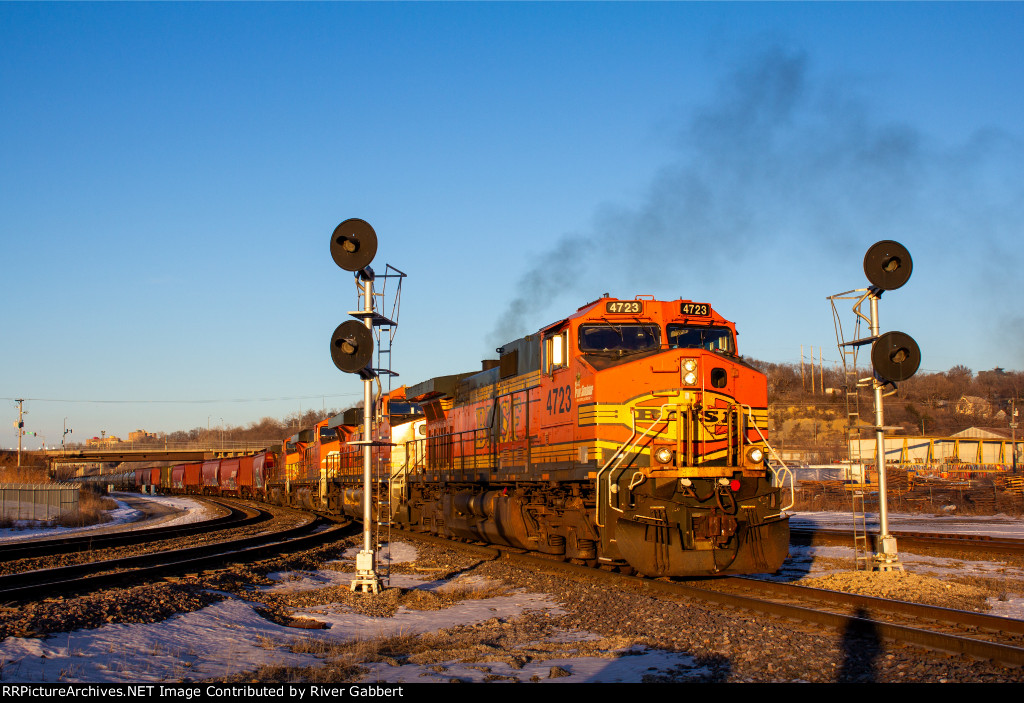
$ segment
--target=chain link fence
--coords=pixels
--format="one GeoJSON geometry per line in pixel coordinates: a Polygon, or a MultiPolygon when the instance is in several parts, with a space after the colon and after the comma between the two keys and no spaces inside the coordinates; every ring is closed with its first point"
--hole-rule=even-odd
{"type": "Polygon", "coordinates": [[[0,517],[11,520],[31,520],[44,521],[54,519],[63,513],[77,510],[79,498],[79,486],[67,484],[30,484],[0,483],[0,517]]]}

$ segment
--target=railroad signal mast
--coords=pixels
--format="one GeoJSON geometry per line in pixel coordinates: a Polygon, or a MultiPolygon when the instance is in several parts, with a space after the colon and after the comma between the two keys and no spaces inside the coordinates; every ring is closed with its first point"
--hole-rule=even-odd
{"type": "MultiPolygon", "coordinates": [[[[898,555],[896,538],[888,531],[887,488],[884,439],[886,430],[899,429],[884,426],[883,397],[896,393],[896,383],[909,379],[918,369],[921,359],[919,347],[911,337],[901,332],[880,333],[879,301],[884,291],[897,289],[906,283],[912,272],[912,260],[908,250],[899,243],[885,239],[871,246],[864,257],[864,271],[872,286],[830,296],[839,346],[845,370],[848,417],[848,446],[852,466],[864,467],[860,460],[860,431],[874,430],[879,497],[879,532],[877,550],[869,557],[863,491],[853,491],[854,534],[858,568],[876,571],[903,570],[898,555]],[[836,300],[854,300],[853,311],[856,317],[853,339],[845,342],[836,305],[836,300]],[[872,388],[874,410],[873,425],[860,423],[858,392],[863,386],[872,388]],[[856,362],[858,348],[871,344],[872,377],[859,379],[856,362]],[[870,332],[867,337],[860,337],[860,325],[862,320],[868,323],[870,332]],[[860,308],[865,302],[869,302],[869,314],[865,315],[860,308]],[[883,392],[887,386],[892,388],[887,394],[883,392]]],[[[861,482],[868,484],[865,475],[861,482]]]]}
{"type": "Polygon", "coordinates": [[[331,355],[334,363],[342,372],[358,374],[363,381],[363,420],[362,439],[348,444],[363,446],[363,508],[364,544],[356,559],[357,573],[351,585],[353,591],[378,593],[383,586],[376,569],[376,556],[371,501],[373,497],[372,447],[392,446],[389,442],[375,441],[373,432],[374,408],[372,385],[382,375],[397,376],[390,368],[390,350],[396,329],[402,279],[407,275],[387,264],[385,275],[377,276],[369,265],[376,254],[377,238],[374,229],[364,220],[353,218],[341,223],[333,232],[330,247],[332,259],[342,269],[355,273],[358,300],[362,300],[361,309],[348,313],[355,319],[344,322],[336,328],[331,340],[331,355]],[[386,318],[375,310],[375,299],[385,293],[374,293],[374,283],[377,278],[383,279],[385,284],[392,278],[398,281],[394,294],[393,319],[386,318]],[[372,364],[375,336],[377,340],[377,367],[372,364]],[[386,355],[387,363],[381,361],[386,355]]]}
{"type": "Polygon", "coordinates": [[[18,403],[18,408],[19,418],[15,426],[17,430],[18,440],[17,466],[20,470],[21,465],[22,443],[22,438],[25,434],[24,427],[24,421],[23,416],[28,412],[23,410],[24,399],[16,399],[15,402],[18,403]]]}

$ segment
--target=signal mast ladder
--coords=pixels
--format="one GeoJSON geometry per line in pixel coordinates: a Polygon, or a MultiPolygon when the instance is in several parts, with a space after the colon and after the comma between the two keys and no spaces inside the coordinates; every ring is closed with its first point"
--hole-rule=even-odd
{"type": "MultiPolygon", "coordinates": [[[[844,364],[846,379],[846,394],[848,419],[847,428],[847,444],[851,467],[860,467],[862,486],[851,491],[851,511],[853,522],[853,534],[855,557],[855,570],[871,571],[873,567],[873,551],[870,546],[867,529],[865,498],[868,481],[861,451],[859,412],[859,389],[864,381],[857,381],[855,363],[852,367],[844,364]]],[[[843,354],[853,353],[855,359],[855,350],[843,350],[843,354]]],[[[869,382],[872,379],[863,379],[869,382]]]]}
{"type": "MultiPolygon", "coordinates": [[[[853,308],[855,323],[852,341],[845,341],[840,316],[836,306],[836,299],[848,299],[848,293],[830,297],[832,307],[838,348],[842,356],[844,379],[844,392],[847,414],[846,437],[847,449],[851,468],[858,467],[861,473],[860,483],[865,487],[867,480],[861,449],[860,432],[865,427],[860,421],[860,388],[874,382],[871,378],[859,379],[857,371],[857,355],[861,346],[873,342],[875,337],[861,338],[860,328],[862,319],[870,324],[870,319],[859,310],[867,295],[860,296],[853,308]]],[[[855,557],[855,569],[869,571],[873,569],[873,553],[868,542],[865,502],[866,489],[862,487],[850,491],[855,557]]]]}

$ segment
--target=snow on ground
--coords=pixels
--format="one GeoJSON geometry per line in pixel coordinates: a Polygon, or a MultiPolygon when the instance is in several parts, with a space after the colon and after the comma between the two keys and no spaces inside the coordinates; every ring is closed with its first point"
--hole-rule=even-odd
{"type": "MultiPolygon", "coordinates": [[[[1024,539],[1024,519],[1001,514],[989,516],[957,516],[927,513],[897,513],[889,512],[889,529],[893,531],[988,535],[994,538],[1013,539],[1024,539]]],[[[853,529],[853,520],[851,512],[825,511],[821,512],[791,512],[790,527],[815,527],[825,529],[853,529]]],[[[879,522],[878,513],[870,513],[866,514],[868,530],[877,530],[879,522]]]]}
{"type": "MultiPolygon", "coordinates": [[[[148,496],[146,500],[153,500],[182,512],[180,515],[170,520],[160,522],[159,527],[167,527],[193,523],[215,518],[219,514],[216,510],[208,505],[189,498],[166,496],[148,496]]],[[[146,526],[140,524],[140,529],[146,526]]],[[[123,504],[119,501],[119,505],[123,504]]]]}
{"type": "MultiPolygon", "coordinates": [[[[228,594],[225,600],[192,613],[176,616],[158,624],[113,624],[95,630],[56,634],[41,638],[8,638],[0,643],[0,680],[24,682],[143,682],[218,679],[265,665],[308,666],[320,664],[318,655],[291,653],[288,644],[297,639],[331,642],[430,632],[458,624],[471,624],[495,618],[512,619],[526,610],[560,613],[559,605],[544,594],[517,592],[510,595],[463,601],[442,611],[399,609],[393,618],[377,618],[355,614],[335,605],[319,606],[294,613],[295,617],[309,617],[331,624],[326,630],[298,630],[270,622],[259,615],[250,601],[228,594]]],[[[374,663],[363,681],[416,682],[447,681],[454,677],[474,681],[507,674],[526,679],[534,675],[551,682],[639,682],[648,673],[682,667],[695,672],[699,667],[692,656],[635,648],[623,659],[588,657],[535,662],[517,670],[499,662],[488,662],[488,671],[463,662],[449,662],[444,673],[411,664],[397,668],[374,663]],[[548,679],[553,666],[560,666],[573,673],[563,678],[548,679]]],[[[289,592],[349,583],[354,573],[323,570],[312,572],[272,574],[277,583],[266,588],[276,592],[289,592]]],[[[396,574],[391,580],[390,586],[433,589],[449,587],[445,583],[396,574]]],[[[400,543],[392,549],[391,558],[395,563],[416,559],[414,547],[400,543]]],[[[585,633],[564,633],[559,641],[573,641],[590,637],[585,633]]],[[[354,549],[342,557],[354,562],[354,549]]]]}
{"type": "MultiPolygon", "coordinates": [[[[851,543],[849,547],[837,546],[790,546],[790,556],[778,574],[763,578],[788,581],[803,577],[818,577],[849,570],[854,560],[854,551],[852,543],[852,518],[850,513],[836,512],[797,512],[792,514],[790,527],[815,527],[831,529],[847,529],[851,531],[851,543]]],[[[958,517],[927,514],[889,513],[889,526],[891,531],[989,535],[996,538],[1024,539],[1024,520],[1006,515],[958,517]]],[[[1018,581],[1024,581],[1024,569],[988,559],[960,560],[919,555],[900,549],[899,558],[905,570],[913,573],[941,578],[954,575],[1018,581]]],[[[989,599],[990,614],[1024,620],[1024,594],[1009,594],[1007,601],[989,599]]],[[[878,513],[867,513],[868,532],[878,531],[878,513]]]]}
{"type": "Polygon", "coordinates": [[[692,676],[712,673],[708,667],[697,665],[693,657],[665,651],[634,648],[623,652],[619,658],[611,659],[594,657],[557,659],[530,662],[517,669],[504,662],[488,661],[484,671],[482,666],[456,662],[445,663],[446,670],[442,673],[416,665],[391,666],[381,662],[369,664],[370,672],[361,683],[384,681],[390,683],[432,683],[447,682],[452,678],[476,682],[503,676],[512,677],[522,681],[536,677],[543,683],[641,683],[643,677],[676,669],[684,669],[692,676]],[[573,673],[563,678],[548,678],[552,667],[559,667],[573,673]]]}
{"type": "MultiPolygon", "coordinates": [[[[400,609],[392,618],[378,618],[355,614],[336,604],[316,606],[293,614],[331,624],[326,630],[299,630],[270,622],[256,612],[254,603],[230,594],[225,600],[192,613],[179,615],[157,624],[113,624],[94,630],[55,634],[40,638],[8,638],[0,643],[0,681],[37,682],[141,682],[219,679],[264,665],[311,666],[322,661],[316,654],[290,652],[289,644],[296,639],[320,640],[326,643],[401,634],[430,632],[460,624],[472,624],[495,618],[511,619],[527,610],[560,613],[559,605],[545,594],[518,592],[480,600],[464,600],[449,608],[437,611],[400,609]]],[[[372,664],[363,682],[441,682],[455,678],[474,682],[505,675],[554,683],[599,682],[640,682],[645,675],[673,669],[697,670],[699,666],[692,656],[635,648],[616,659],[589,657],[537,661],[516,670],[500,662],[488,661],[486,671],[472,663],[446,662],[444,671],[415,665],[394,667],[381,663],[372,664]],[[550,670],[559,665],[572,675],[549,679],[550,670]]],[[[1024,522],[1004,516],[970,519],[897,514],[890,516],[893,530],[970,531],[1024,538],[1024,522]]],[[[853,561],[852,547],[791,547],[791,556],[779,577],[788,580],[849,569],[853,561]]],[[[900,555],[908,571],[938,575],[971,573],[1024,581],[1024,570],[983,560],[967,561],[918,556],[904,552],[900,555]]],[[[349,583],[354,573],[321,570],[272,574],[275,584],[266,588],[276,592],[294,592],[349,583]]],[[[850,526],[848,513],[796,513],[792,525],[850,526]]],[[[1024,619],[1024,597],[1013,593],[1008,601],[993,602],[993,614],[1024,619]]],[[[451,584],[395,574],[389,585],[407,588],[441,589],[451,584]]],[[[415,560],[415,547],[397,543],[380,555],[397,563],[415,560]]],[[[156,497],[189,511],[179,520],[201,519],[193,513],[198,505],[187,499],[156,497]]],[[[560,634],[560,642],[590,638],[586,632],[560,634]]],[[[340,558],[352,561],[357,550],[350,550],[340,558]]]]}
{"type": "MultiPolygon", "coordinates": [[[[38,539],[48,537],[71,536],[71,534],[87,534],[91,531],[124,524],[126,530],[142,529],[153,525],[142,523],[135,528],[130,524],[141,520],[144,515],[141,511],[118,499],[119,493],[113,493],[109,495],[118,505],[117,509],[108,512],[111,520],[104,523],[86,527],[73,528],[57,527],[27,527],[29,521],[19,521],[21,524],[13,528],[0,529],[0,543],[38,539]]],[[[189,498],[165,496],[144,496],[145,500],[165,505],[182,512],[178,517],[158,523],[160,527],[193,523],[215,517],[209,506],[189,498]]]]}

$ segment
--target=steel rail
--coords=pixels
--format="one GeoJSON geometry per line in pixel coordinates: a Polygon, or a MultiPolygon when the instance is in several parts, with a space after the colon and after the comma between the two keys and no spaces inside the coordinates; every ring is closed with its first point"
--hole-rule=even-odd
{"type": "Polygon", "coordinates": [[[872,596],[835,591],[760,579],[755,577],[739,576],[735,577],[724,577],[716,583],[737,585],[741,588],[778,597],[825,602],[859,609],[870,614],[874,612],[911,617],[941,622],[960,627],[974,627],[990,631],[1024,635],[1024,620],[904,601],[893,600],[872,596]]]}
{"type": "MultiPolygon", "coordinates": [[[[932,548],[959,549],[980,552],[1009,555],[1018,555],[1024,552],[1024,540],[997,538],[986,535],[968,535],[890,531],[899,541],[901,546],[905,551],[909,547],[924,550],[932,548]]],[[[829,544],[852,544],[852,531],[811,529],[791,527],[791,543],[804,544],[809,539],[819,538],[829,544]]],[[[872,539],[877,538],[877,533],[872,533],[867,536],[872,539]]]]}
{"type": "Polygon", "coordinates": [[[472,552],[484,558],[510,560],[586,578],[595,578],[619,585],[628,585],[664,595],[690,597],[704,602],[827,627],[843,632],[852,632],[864,635],[873,635],[881,639],[914,645],[930,650],[988,660],[1010,667],[1024,667],[1024,648],[923,629],[889,623],[868,617],[850,616],[720,591],[710,590],[672,581],[632,576],[559,561],[498,546],[467,545],[434,536],[394,529],[394,533],[414,539],[472,552]]]}
{"type": "Polygon", "coordinates": [[[50,594],[82,593],[112,586],[123,586],[138,579],[154,578],[177,573],[223,567],[225,563],[259,559],[288,550],[312,548],[338,536],[338,531],[347,531],[351,523],[337,524],[332,530],[328,520],[317,515],[313,520],[303,525],[276,532],[208,545],[152,553],[119,559],[40,570],[0,576],[0,602],[31,600],[50,594]]]}
{"type": "Polygon", "coordinates": [[[246,509],[211,500],[213,504],[228,508],[230,514],[207,520],[176,526],[158,527],[94,535],[84,535],[72,537],[43,539],[0,544],[0,560],[7,561],[36,557],[79,553],[119,546],[166,540],[216,530],[241,527],[262,522],[272,518],[268,513],[252,508],[246,509]]]}

